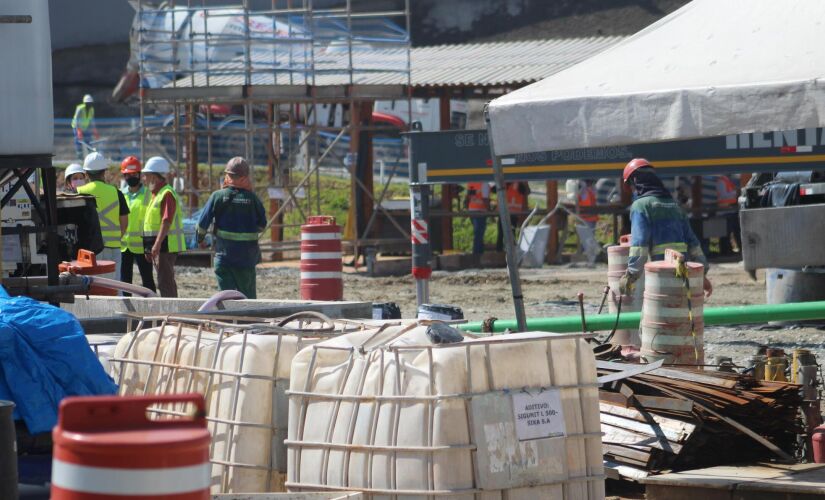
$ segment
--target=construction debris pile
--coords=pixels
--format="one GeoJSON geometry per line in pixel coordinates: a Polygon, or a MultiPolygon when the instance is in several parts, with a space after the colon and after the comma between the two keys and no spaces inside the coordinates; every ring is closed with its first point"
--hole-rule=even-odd
{"type": "MultiPolygon", "coordinates": [[[[606,466],[613,470],[613,478],[640,479],[650,474],[770,459],[792,460],[797,448],[797,436],[806,433],[800,415],[802,400],[797,385],[784,382],[759,381],[748,375],[674,367],[667,367],[635,375],[603,385],[599,393],[604,455],[606,466]]],[[[598,367],[600,377],[626,369],[627,364],[599,361],[598,367]]]]}

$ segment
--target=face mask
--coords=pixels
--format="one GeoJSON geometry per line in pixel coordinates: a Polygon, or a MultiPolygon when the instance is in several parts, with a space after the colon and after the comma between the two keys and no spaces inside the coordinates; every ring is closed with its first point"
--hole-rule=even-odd
{"type": "Polygon", "coordinates": [[[86,184],[86,181],[83,179],[79,179],[77,180],[72,180],[71,183],[72,187],[76,188],[75,189],[86,184]]]}
{"type": "Polygon", "coordinates": [[[128,177],[127,179],[126,177],[126,182],[129,187],[135,187],[139,185],[140,183],[140,178],[138,177],[128,177]]]}

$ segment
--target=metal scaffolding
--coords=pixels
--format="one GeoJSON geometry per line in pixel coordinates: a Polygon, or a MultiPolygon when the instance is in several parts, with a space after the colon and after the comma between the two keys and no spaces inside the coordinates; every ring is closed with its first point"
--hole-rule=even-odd
{"type": "Polygon", "coordinates": [[[274,252],[297,248],[298,242],[284,242],[284,211],[297,210],[303,219],[321,210],[321,167],[343,168],[351,183],[349,234],[345,236],[357,251],[370,237],[377,213],[381,212],[398,231],[398,240],[409,241],[409,231],[381,206],[391,179],[376,193],[372,184],[371,133],[389,129],[371,124],[372,106],[375,100],[410,99],[411,77],[410,50],[410,0],[396,0],[396,10],[370,10],[370,1],[332,0],[316,6],[321,0],[242,0],[241,5],[219,5],[207,0],[172,0],[159,5],[148,0],[138,0],[133,35],[137,40],[140,81],[141,156],[164,155],[182,174],[176,186],[186,197],[190,213],[199,207],[203,194],[217,190],[215,164],[241,154],[253,165],[267,168],[271,243],[263,246],[274,252]],[[338,151],[349,135],[349,155],[338,151]],[[207,179],[199,167],[204,159],[207,179]]]}

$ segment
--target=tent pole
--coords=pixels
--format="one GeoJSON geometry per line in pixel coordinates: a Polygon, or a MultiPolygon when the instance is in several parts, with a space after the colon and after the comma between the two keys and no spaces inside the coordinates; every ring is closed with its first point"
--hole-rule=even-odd
{"type": "Polygon", "coordinates": [[[497,202],[501,226],[503,234],[503,242],[506,253],[506,259],[518,329],[519,333],[526,331],[526,319],[515,245],[509,211],[506,200],[506,192],[501,163],[499,158],[496,154],[494,148],[490,117],[486,107],[484,113],[492,162],[497,195],[497,202]]]}

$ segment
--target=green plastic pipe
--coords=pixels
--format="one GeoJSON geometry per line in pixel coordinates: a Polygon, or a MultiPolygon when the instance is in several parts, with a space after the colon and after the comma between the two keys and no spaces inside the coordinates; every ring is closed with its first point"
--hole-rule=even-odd
{"type": "MultiPolygon", "coordinates": [[[[704,308],[704,325],[731,325],[765,323],[773,321],[825,320],[825,301],[764,305],[731,306],[708,308],[704,308]]],[[[527,331],[544,331],[560,333],[582,332],[581,315],[527,319],[527,331]]],[[[587,331],[611,331],[616,321],[616,314],[586,315],[587,331]]],[[[618,329],[638,329],[641,314],[637,312],[622,313],[619,319],[618,329]]],[[[516,320],[496,320],[493,325],[493,332],[502,332],[508,329],[516,331],[516,320]]],[[[470,322],[459,327],[470,332],[481,332],[482,322],[470,322]]]]}

